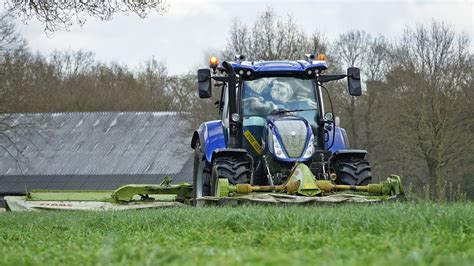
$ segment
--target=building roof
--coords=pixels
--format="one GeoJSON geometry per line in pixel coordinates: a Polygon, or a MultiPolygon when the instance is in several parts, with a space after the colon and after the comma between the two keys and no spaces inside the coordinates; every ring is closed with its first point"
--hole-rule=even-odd
{"type": "MultiPolygon", "coordinates": [[[[128,184],[160,184],[166,175],[159,174],[157,175],[140,175],[136,174],[134,175],[12,175],[0,176],[0,196],[9,195],[24,195],[29,191],[36,189],[61,190],[113,190],[121,186],[128,184]]],[[[192,174],[192,168],[188,176],[179,175],[173,179],[174,183],[189,182],[192,174]]]]}
{"type": "Polygon", "coordinates": [[[76,113],[49,113],[11,114],[8,119],[15,125],[24,125],[14,132],[7,132],[8,137],[15,143],[16,149],[8,140],[0,138],[0,146],[7,148],[0,151],[0,188],[0,192],[4,192],[7,184],[18,183],[15,188],[9,187],[11,191],[30,189],[62,187],[51,183],[63,183],[66,189],[109,189],[108,185],[99,185],[100,181],[113,187],[129,183],[159,183],[164,176],[169,175],[177,182],[190,181],[192,170],[192,152],[190,145],[191,134],[185,133],[189,124],[181,115],[174,112],[78,112],[76,113]],[[67,183],[76,184],[76,186],[67,185],[67,183]],[[49,187],[44,184],[51,184],[49,187]],[[37,183],[33,182],[37,178],[37,183]]]}

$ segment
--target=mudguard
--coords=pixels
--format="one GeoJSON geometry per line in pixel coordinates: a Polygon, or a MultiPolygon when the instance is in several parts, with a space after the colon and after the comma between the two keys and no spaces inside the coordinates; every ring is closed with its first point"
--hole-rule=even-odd
{"type": "Polygon", "coordinates": [[[335,136],[334,143],[332,142],[333,134],[332,129],[327,131],[326,130],[325,142],[325,146],[330,149],[327,149],[333,153],[334,153],[340,150],[344,150],[348,148],[349,145],[347,139],[347,135],[344,128],[339,127],[335,127],[335,136]]]}
{"type": "Polygon", "coordinates": [[[224,128],[220,120],[213,120],[215,121],[210,121],[202,123],[198,129],[198,130],[194,132],[193,137],[191,143],[191,147],[194,149],[196,146],[197,139],[201,143],[201,147],[203,152],[205,153],[207,162],[211,163],[212,159],[213,152],[218,149],[227,149],[226,138],[224,132],[224,128]]]}
{"type": "Polygon", "coordinates": [[[214,160],[220,158],[229,158],[234,157],[232,158],[237,158],[242,161],[247,159],[253,163],[253,158],[249,155],[247,150],[243,149],[227,148],[229,149],[217,149],[213,151],[212,160],[214,160]]]}
{"type": "Polygon", "coordinates": [[[364,160],[365,160],[366,156],[369,153],[365,150],[348,149],[346,150],[339,150],[333,153],[333,154],[330,158],[331,163],[337,160],[357,159],[364,160]]]}

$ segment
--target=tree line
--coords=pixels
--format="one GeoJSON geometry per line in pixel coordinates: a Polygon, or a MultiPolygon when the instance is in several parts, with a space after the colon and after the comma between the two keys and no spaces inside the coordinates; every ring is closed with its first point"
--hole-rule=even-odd
{"type": "MultiPolygon", "coordinates": [[[[343,73],[348,66],[359,66],[363,72],[364,92],[361,97],[349,97],[345,83],[341,82],[327,85],[330,97],[334,105],[335,114],[341,118],[341,124],[348,132],[351,148],[368,149],[374,174],[381,177],[396,173],[403,176],[406,187],[429,198],[443,201],[466,196],[474,198],[474,159],[473,56],[469,36],[458,32],[446,22],[440,21],[409,27],[395,40],[389,40],[381,35],[373,35],[361,30],[346,31],[331,41],[317,31],[309,34],[290,16],[282,17],[270,9],[264,12],[250,25],[235,19],[229,31],[228,42],[220,54],[221,59],[233,60],[234,54],[245,54],[249,60],[301,59],[308,52],[323,53],[327,55],[330,73],[343,73]]],[[[87,51],[55,52],[47,56],[32,51],[26,42],[15,30],[13,20],[7,15],[2,15],[0,21],[0,113],[21,112],[116,111],[183,111],[193,128],[202,121],[218,117],[214,102],[217,96],[207,100],[201,100],[197,98],[195,72],[179,75],[169,75],[165,64],[152,58],[135,69],[115,63],[105,63],[95,60],[93,53],[87,51]]]]}

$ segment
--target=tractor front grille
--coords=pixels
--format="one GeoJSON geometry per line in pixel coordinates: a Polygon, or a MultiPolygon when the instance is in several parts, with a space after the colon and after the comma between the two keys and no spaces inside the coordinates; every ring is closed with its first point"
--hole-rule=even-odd
{"type": "Polygon", "coordinates": [[[301,156],[305,148],[307,138],[308,130],[305,123],[300,120],[279,120],[274,122],[282,141],[282,145],[286,151],[289,157],[293,158],[297,158],[301,156]]]}

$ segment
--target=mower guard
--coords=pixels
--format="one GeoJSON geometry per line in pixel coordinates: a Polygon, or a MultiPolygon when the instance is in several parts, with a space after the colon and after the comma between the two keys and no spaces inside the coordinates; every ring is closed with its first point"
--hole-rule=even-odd
{"type": "Polygon", "coordinates": [[[172,185],[170,178],[165,178],[164,182],[158,185],[154,184],[131,184],[120,187],[115,190],[88,191],[86,190],[33,190],[25,196],[5,196],[5,200],[8,210],[13,211],[54,210],[90,210],[94,211],[109,210],[120,210],[171,207],[180,207],[188,205],[192,194],[192,185],[188,183],[184,183],[172,185]]]}

